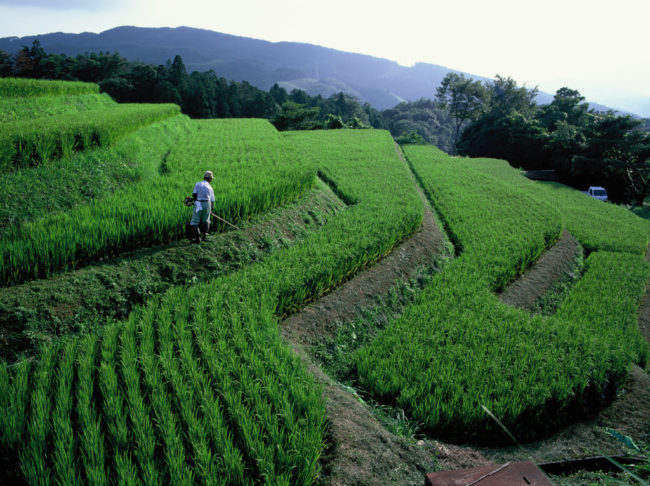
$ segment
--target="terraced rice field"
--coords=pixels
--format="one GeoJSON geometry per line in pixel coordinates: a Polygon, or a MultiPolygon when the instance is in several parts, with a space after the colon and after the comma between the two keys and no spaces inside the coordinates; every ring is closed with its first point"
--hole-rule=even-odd
{"type": "MultiPolygon", "coordinates": [[[[133,249],[181,243],[189,214],[180,202],[207,168],[215,172],[216,213],[238,224],[302,198],[324,181],[347,207],[315,229],[256,260],[187,282],[168,285],[129,310],[129,316],[45,341],[31,358],[0,363],[0,449],[8,467],[3,480],[22,478],[30,484],[261,484],[310,484],[325,480],[322,457],[328,446],[328,416],[322,387],[279,334],[278,322],[382,259],[419,229],[425,209],[408,167],[399,159],[389,133],[375,130],[338,130],[281,134],[263,120],[189,120],[170,108],[141,107],[142,121],[105,143],[84,143],[75,150],[40,151],[39,160],[16,154],[29,144],[2,143],[10,157],[2,172],[14,181],[30,181],[55,174],[63,187],[75,188],[76,163],[132,168],[130,174],[117,169],[101,175],[99,185],[113,188],[60,204],[57,190],[16,207],[5,206],[9,228],[0,234],[0,283],[6,287],[37,279],[45,279],[108,259],[129,258],[133,249]],[[44,201],[54,207],[50,215],[37,210],[44,201]],[[165,111],[165,121],[148,115],[165,111]]],[[[383,331],[352,355],[357,382],[382,403],[397,406],[421,422],[432,437],[481,442],[495,439],[497,427],[484,411],[485,405],[523,441],[563,425],[587,408],[599,407],[618,388],[634,362],[646,366],[649,351],[636,326],[636,313],[649,274],[644,255],[650,233],[648,224],[625,210],[593,201],[559,186],[545,186],[525,180],[501,161],[453,159],[431,147],[407,147],[404,153],[455,246],[456,258],[445,266],[383,331]],[[535,316],[501,303],[496,296],[556,241],[565,228],[589,251],[584,274],[552,317],[535,316]]],[[[10,122],[19,127],[39,108],[27,93],[41,93],[44,128],[62,116],[81,127],[91,127],[102,112],[132,108],[109,107],[91,87],[19,86],[0,91],[23,114],[10,122]]]]}

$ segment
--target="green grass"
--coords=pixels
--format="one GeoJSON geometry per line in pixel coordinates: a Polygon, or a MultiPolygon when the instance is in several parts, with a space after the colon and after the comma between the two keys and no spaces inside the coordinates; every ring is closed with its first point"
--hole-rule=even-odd
{"type": "Polygon", "coordinates": [[[77,206],[107,197],[124,189],[133,184],[143,184],[159,176],[168,154],[177,143],[196,129],[196,125],[185,116],[177,116],[141,128],[117,141],[113,146],[77,153],[51,164],[5,173],[0,180],[0,239],[27,223],[73,209],[77,206]]]}
{"type": "Polygon", "coordinates": [[[99,94],[99,85],[92,83],[64,81],[54,81],[19,78],[0,78],[0,98],[49,96],[70,95],[99,94]]]}
{"type": "Polygon", "coordinates": [[[556,183],[534,183],[535,188],[530,190],[539,192],[538,198],[548,200],[557,201],[558,206],[562,208],[561,215],[565,227],[577,238],[587,251],[604,250],[644,254],[650,239],[650,222],[639,217],[625,207],[609,203],[603,203],[569,187],[556,183]]]}
{"type": "Polygon", "coordinates": [[[276,208],[239,225],[242,231],[231,230],[220,234],[212,234],[205,244],[189,246],[186,240],[130,254],[79,270],[18,286],[0,289],[0,358],[10,362],[34,355],[42,344],[65,336],[92,333],[105,326],[108,321],[125,319],[134,308],[178,285],[190,285],[237,271],[255,261],[261,261],[271,253],[287,247],[317,231],[345,207],[322,182],[318,182],[316,187],[293,204],[276,208]]]}
{"type": "MultiPolygon", "coordinates": [[[[90,260],[134,249],[172,241],[184,235],[190,214],[182,202],[208,167],[214,172],[215,212],[235,224],[255,214],[295,199],[314,185],[314,171],[308,164],[301,162],[295,149],[284,142],[277,131],[265,120],[216,120],[212,121],[194,121],[198,129],[174,146],[165,159],[165,171],[160,177],[135,184],[100,200],[92,200],[69,211],[51,215],[23,225],[7,233],[0,243],[0,285],[9,285],[31,279],[45,277],[58,270],[82,266],[90,260]]],[[[223,223],[215,222],[214,228],[224,227],[223,223]]]]}
{"type": "Polygon", "coordinates": [[[107,108],[59,115],[55,117],[48,116],[29,120],[22,120],[4,124],[0,139],[0,170],[5,171],[10,169],[30,167],[48,163],[77,152],[110,145],[123,136],[151,123],[175,116],[180,113],[180,107],[172,104],[161,105],[123,104],[107,108]]]}
{"type": "Polygon", "coordinates": [[[72,113],[80,113],[88,111],[105,109],[114,107],[118,104],[106,94],[69,94],[71,95],[27,97],[0,97],[0,123],[8,123],[64,115],[72,113]]]}

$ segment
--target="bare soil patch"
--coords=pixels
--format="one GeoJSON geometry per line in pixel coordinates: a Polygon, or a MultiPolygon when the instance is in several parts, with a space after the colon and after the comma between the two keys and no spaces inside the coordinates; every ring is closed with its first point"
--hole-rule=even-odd
{"type": "Polygon", "coordinates": [[[577,240],[565,230],[556,244],[543,254],[535,264],[528,269],[528,271],[506,288],[499,296],[501,301],[512,306],[533,311],[536,303],[543,296],[552,289],[555,282],[572,274],[573,270],[573,263],[582,250],[577,240]]]}

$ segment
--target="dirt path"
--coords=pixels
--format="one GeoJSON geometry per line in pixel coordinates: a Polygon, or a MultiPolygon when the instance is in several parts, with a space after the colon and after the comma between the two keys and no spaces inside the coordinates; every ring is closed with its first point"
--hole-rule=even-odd
{"type": "Polygon", "coordinates": [[[556,282],[573,271],[573,263],[582,250],[578,242],[568,231],[564,230],[560,238],[554,246],[544,253],[534,265],[523,275],[504,290],[499,297],[501,301],[512,306],[526,309],[532,311],[537,301],[551,289],[556,282]]]}

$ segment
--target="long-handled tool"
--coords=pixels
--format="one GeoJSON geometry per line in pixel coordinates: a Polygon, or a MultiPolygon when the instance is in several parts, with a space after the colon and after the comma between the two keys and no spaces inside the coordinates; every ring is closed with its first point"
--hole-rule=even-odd
{"type": "Polygon", "coordinates": [[[212,212],[211,211],[211,215],[215,218],[218,219],[223,222],[227,224],[236,229],[240,229],[237,226],[220,217],[212,212]]]}
{"type": "MultiPolygon", "coordinates": [[[[211,215],[217,219],[229,225],[234,228],[239,230],[240,228],[226,220],[211,212],[211,215]]],[[[192,207],[193,206],[195,202],[193,198],[188,196],[184,199],[183,204],[188,207],[192,207]]]]}

